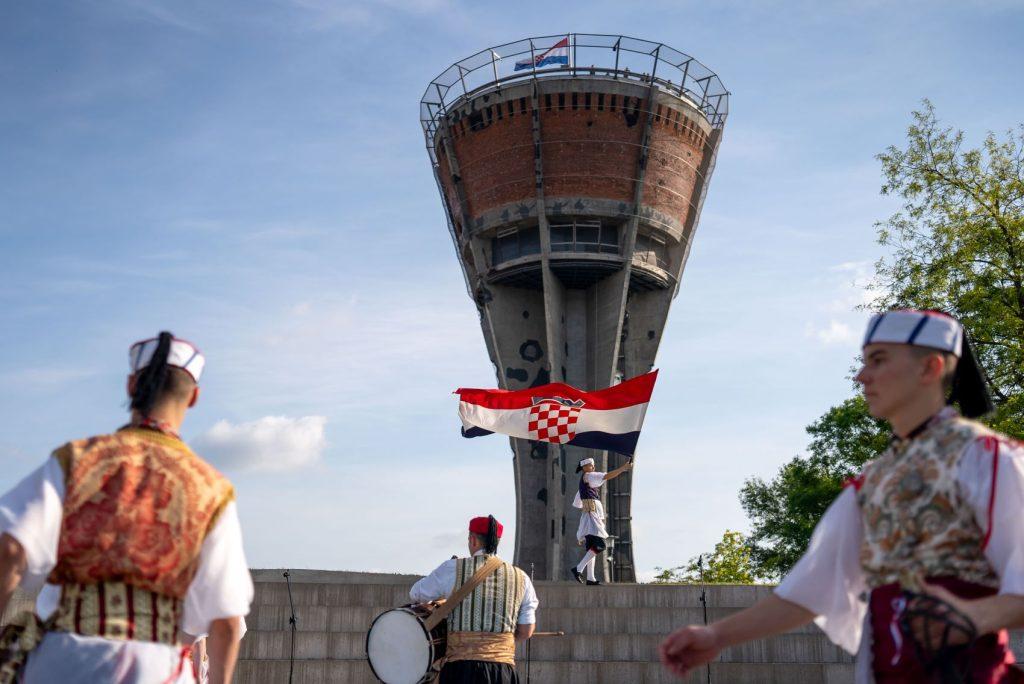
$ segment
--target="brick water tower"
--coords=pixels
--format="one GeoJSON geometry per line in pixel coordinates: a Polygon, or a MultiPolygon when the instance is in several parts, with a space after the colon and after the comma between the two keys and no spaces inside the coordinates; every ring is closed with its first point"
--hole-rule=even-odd
{"type": "MultiPolygon", "coordinates": [[[[563,34],[525,39],[483,50],[449,67],[428,86],[420,105],[427,147],[469,293],[478,310],[486,346],[502,389],[521,389],[556,381],[595,391],[652,369],[672,299],[677,293],[715,161],[728,109],[728,93],[716,75],[695,59],[665,45],[623,36],[563,34]]],[[[512,438],[517,506],[516,564],[529,570],[532,563],[538,579],[565,580],[582,554],[575,537],[579,511],[571,507],[578,480],[574,470],[579,458],[594,457],[600,469],[615,469],[625,457],[611,453],[512,438]]],[[[626,474],[602,488],[611,544],[599,578],[621,582],[635,581],[631,524],[631,474],[626,474]]]]}

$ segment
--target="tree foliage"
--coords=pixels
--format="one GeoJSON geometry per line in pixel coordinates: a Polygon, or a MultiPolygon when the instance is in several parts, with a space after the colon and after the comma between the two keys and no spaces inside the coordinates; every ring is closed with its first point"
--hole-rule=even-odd
{"type": "Polygon", "coordinates": [[[755,583],[756,578],[751,563],[751,552],[743,535],[739,532],[726,530],[721,540],[716,544],[712,553],[705,556],[702,571],[697,557],[693,558],[685,565],[667,569],[656,567],[659,574],[655,576],[654,583],[697,583],[702,581],[706,583],[748,584],[755,583]]]}
{"type": "Polygon", "coordinates": [[[886,423],[870,417],[863,397],[847,399],[806,428],[811,439],[807,456],[797,456],[781,467],[776,477],[767,482],[759,478],[746,480],[740,494],[741,503],[752,523],[752,532],[748,540],[755,572],[763,577],[780,578],[803,554],[814,528],[821,516],[840,491],[844,482],[860,471],[863,464],[881,452],[888,445],[889,434],[886,423]]]}
{"type": "Polygon", "coordinates": [[[1024,125],[1008,132],[1004,140],[989,132],[980,149],[964,149],[964,132],[940,126],[931,103],[925,101],[922,110],[914,113],[905,150],[891,147],[878,156],[884,170],[883,194],[897,195],[904,200],[901,210],[877,226],[879,242],[891,252],[877,263],[874,286],[882,308],[900,306],[941,309],[954,315],[965,324],[989,380],[998,409],[988,422],[996,428],[1016,437],[1024,436],[1024,195],[1024,125]]]}

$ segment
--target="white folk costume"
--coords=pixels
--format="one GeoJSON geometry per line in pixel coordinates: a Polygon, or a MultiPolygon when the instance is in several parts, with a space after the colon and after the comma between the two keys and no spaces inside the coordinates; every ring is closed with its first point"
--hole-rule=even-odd
{"type": "MultiPolygon", "coordinates": [[[[581,474],[579,486],[573,502],[574,507],[581,510],[577,533],[578,544],[585,546],[586,550],[579,564],[572,571],[573,577],[582,583],[582,574],[586,572],[586,581],[596,583],[596,556],[607,548],[605,540],[609,537],[605,524],[605,512],[600,497],[599,488],[605,481],[606,473],[595,471],[581,474]]],[[[587,465],[594,465],[594,459],[587,458],[580,461],[577,467],[578,473],[587,465]]]]}
{"type": "MultiPolygon", "coordinates": [[[[447,643],[446,662],[440,673],[439,684],[516,684],[518,680],[515,670],[515,630],[517,625],[531,625],[536,623],[536,612],[539,602],[532,582],[525,572],[508,562],[504,562],[473,590],[447,617],[447,643]]],[[[417,603],[425,603],[449,597],[471,578],[493,555],[482,549],[470,557],[447,560],[431,573],[414,584],[410,591],[410,598],[417,603]]],[[[492,538],[488,548],[495,548],[504,528],[492,517],[478,517],[470,522],[469,531],[492,538]]]]}
{"type": "MultiPolygon", "coordinates": [[[[187,448],[178,436],[156,421],[144,419],[114,433],[71,442],[57,449],[49,459],[0,499],[0,533],[7,533],[23,546],[28,564],[21,587],[34,592],[46,583],[60,587],[45,590],[38,604],[46,615],[23,614],[16,622],[24,629],[7,629],[0,641],[0,650],[28,657],[20,671],[16,657],[0,663],[0,682],[20,675],[22,683],[163,682],[193,682],[192,667],[185,661],[191,634],[205,634],[213,620],[247,615],[254,591],[242,546],[241,532],[231,483],[187,448]]],[[[172,338],[165,364],[187,370],[197,382],[205,362],[192,344],[172,338]]],[[[130,358],[133,373],[147,367],[157,346],[153,339],[133,345],[130,358]]]]}
{"type": "MultiPolygon", "coordinates": [[[[776,589],[776,594],[817,614],[816,623],[837,645],[857,655],[856,684],[917,681],[928,682],[934,673],[926,670],[902,622],[911,599],[900,579],[917,574],[967,600],[998,594],[1024,594],[1024,448],[948,406],[904,438],[894,438],[889,448],[863,468],[830,506],[813,533],[806,553],[776,589]]],[[[870,323],[864,345],[877,342],[912,344],[952,353],[960,358],[953,397],[969,415],[982,415],[989,406],[981,376],[958,321],[934,312],[899,311],[878,315],[870,323]]],[[[950,660],[973,683],[1019,682],[1006,631],[979,637],[969,649],[950,660]]]]}

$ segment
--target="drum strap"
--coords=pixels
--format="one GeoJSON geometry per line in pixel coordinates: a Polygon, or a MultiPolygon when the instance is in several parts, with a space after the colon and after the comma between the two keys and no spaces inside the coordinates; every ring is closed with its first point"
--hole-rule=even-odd
{"type": "Polygon", "coordinates": [[[498,556],[491,556],[470,579],[455,592],[425,620],[425,627],[428,632],[439,624],[482,582],[502,565],[503,561],[498,556]]]}

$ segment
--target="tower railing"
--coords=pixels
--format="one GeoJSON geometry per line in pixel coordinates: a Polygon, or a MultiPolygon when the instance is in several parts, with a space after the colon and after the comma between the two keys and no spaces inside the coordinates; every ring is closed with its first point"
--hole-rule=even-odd
{"type": "Polygon", "coordinates": [[[722,128],[727,117],[729,92],[715,73],[694,58],[664,44],[621,35],[566,33],[527,38],[484,49],[452,65],[430,82],[420,103],[420,117],[427,149],[433,163],[437,163],[434,142],[440,119],[455,104],[489,90],[499,90],[503,87],[536,78],[601,77],[656,85],[659,89],[690,101],[707,119],[714,128],[722,128]],[[565,63],[557,63],[563,51],[551,52],[561,41],[565,41],[565,63]],[[546,55],[552,58],[549,65],[542,61],[546,55]]]}

